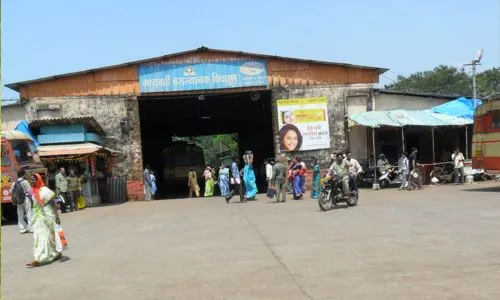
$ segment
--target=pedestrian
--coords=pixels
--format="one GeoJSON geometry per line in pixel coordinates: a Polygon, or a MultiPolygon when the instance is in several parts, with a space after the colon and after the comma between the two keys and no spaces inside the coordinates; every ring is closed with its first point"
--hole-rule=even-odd
{"type": "Polygon", "coordinates": [[[301,157],[297,157],[297,161],[299,162],[301,167],[299,172],[300,180],[300,185],[302,193],[303,194],[305,194],[306,191],[305,186],[305,181],[307,169],[305,162],[303,161],[301,157]]]}
{"type": "Polygon", "coordinates": [[[232,189],[228,196],[224,198],[228,204],[231,199],[235,193],[238,193],[240,197],[240,201],[244,203],[245,200],[242,187],[241,184],[241,176],[240,171],[238,166],[239,160],[239,158],[235,156],[231,165],[231,175],[230,184],[232,185],[232,189]]]}
{"type": "Polygon", "coordinates": [[[286,202],[286,193],[287,195],[286,186],[287,171],[288,169],[284,163],[286,160],[286,158],[282,156],[277,159],[277,163],[274,164],[272,172],[272,177],[270,181],[276,192],[276,202],[286,202]]]}
{"type": "Polygon", "coordinates": [[[456,185],[465,183],[464,182],[465,177],[464,168],[464,162],[465,160],[463,154],[459,151],[461,150],[457,148],[451,156],[451,158],[454,164],[454,175],[455,179],[454,181],[456,185]]]}
{"type": "Polygon", "coordinates": [[[349,183],[349,168],[347,163],[344,159],[344,155],[342,153],[338,153],[336,157],[336,161],[330,166],[329,170],[329,174],[330,176],[335,175],[339,176],[341,180],[343,189],[343,192],[344,196],[348,196],[350,194],[349,183]]]}
{"type": "Polygon", "coordinates": [[[191,168],[188,174],[188,180],[189,194],[189,198],[193,197],[193,193],[196,197],[199,197],[199,193],[200,189],[198,182],[197,175],[194,169],[192,168],[191,168]]]}
{"type": "Polygon", "coordinates": [[[292,168],[293,188],[293,192],[294,198],[296,200],[303,198],[303,193],[304,193],[302,185],[301,173],[302,169],[302,165],[299,157],[296,157],[294,166],[292,168]]]}
{"type": "Polygon", "coordinates": [[[408,158],[409,169],[408,184],[408,188],[411,189],[417,188],[420,189],[422,188],[422,183],[421,176],[416,168],[420,165],[415,161],[417,161],[417,157],[418,151],[416,147],[411,148],[411,153],[408,158]]]}
{"type": "Polygon", "coordinates": [[[361,166],[357,160],[353,158],[352,157],[352,153],[349,151],[347,151],[345,160],[347,165],[349,169],[349,182],[350,190],[355,191],[353,192],[358,192],[357,183],[357,178],[359,174],[363,172],[363,170],[361,166]]]}
{"type": "Polygon", "coordinates": [[[257,190],[256,179],[253,167],[253,155],[252,151],[246,151],[246,153],[244,156],[245,166],[243,172],[243,179],[245,186],[245,199],[248,200],[255,200],[256,194],[257,194],[257,190]]]}
{"type": "Polygon", "coordinates": [[[143,177],[145,193],[145,200],[147,201],[151,201],[152,199],[152,188],[151,173],[151,169],[149,165],[146,165],[143,173],[143,177]]]}
{"type": "Polygon", "coordinates": [[[409,161],[407,157],[406,152],[403,151],[400,156],[399,160],[398,161],[398,167],[401,181],[401,185],[399,189],[400,190],[407,188],[408,184],[408,181],[409,161]]]}
{"type": "Polygon", "coordinates": [[[26,266],[33,267],[37,267],[44,264],[50,263],[62,257],[62,248],[59,252],[56,247],[56,239],[55,234],[57,234],[55,229],[56,225],[61,223],[57,211],[57,207],[54,199],[56,194],[45,185],[41,176],[36,172],[30,179],[33,195],[33,219],[34,241],[33,252],[34,260],[26,266]]]}
{"type": "Polygon", "coordinates": [[[12,199],[12,203],[16,205],[17,208],[18,226],[21,234],[24,234],[28,232],[32,232],[32,213],[31,190],[31,185],[27,179],[27,175],[24,169],[20,169],[17,173],[17,179],[11,187],[10,192],[12,199]]]}
{"type": "Polygon", "coordinates": [[[56,191],[57,195],[63,196],[64,202],[60,204],[61,210],[62,213],[66,213],[68,209],[68,205],[69,207],[70,212],[71,211],[75,209],[74,203],[72,203],[71,198],[68,193],[68,182],[64,168],[60,168],[60,169],[59,173],[55,176],[55,181],[56,191]]]}
{"type": "Polygon", "coordinates": [[[79,179],[76,174],[74,169],[70,169],[69,171],[69,175],[67,177],[68,185],[67,189],[69,197],[70,197],[70,202],[75,206],[75,210],[79,210],[76,204],[79,196],[78,185],[79,187],[79,179]]]}
{"type": "Polygon", "coordinates": [[[154,200],[158,190],[157,188],[156,181],[155,171],[153,169],[150,173],[151,183],[151,196],[152,200],[154,200]]]}
{"type": "Polygon", "coordinates": [[[212,170],[210,166],[207,166],[207,167],[204,172],[205,186],[204,197],[210,197],[214,195],[214,178],[212,170]]]}
{"type": "Polygon", "coordinates": [[[229,169],[222,164],[219,173],[219,185],[221,193],[221,196],[226,198],[227,197],[229,196],[229,177],[230,177],[229,173],[229,169]]]}
{"type": "Polygon", "coordinates": [[[319,195],[321,191],[321,181],[320,166],[317,159],[314,159],[312,165],[313,169],[312,186],[311,198],[314,199],[318,199],[319,195]]]}
{"type": "Polygon", "coordinates": [[[270,183],[271,180],[273,176],[273,163],[271,159],[267,160],[266,163],[265,167],[266,173],[266,182],[270,183]]]}

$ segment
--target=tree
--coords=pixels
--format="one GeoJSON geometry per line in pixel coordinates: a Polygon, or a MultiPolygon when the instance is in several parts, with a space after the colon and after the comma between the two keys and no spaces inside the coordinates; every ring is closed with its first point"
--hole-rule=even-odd
{"type": "MultiPolygon", "coordinates": [[[[384,86],[388,89],[404,91],[430,93],[463,96],[468,97],[472,97],[472,77],[466,73],[459,71],[453,67],[441,65],[435,68],[431,71],[419,72],[412,74],[407,77],[403,76],[398,76],[397,82],[384,86]]],[[[500,68],[494,68],[477,74],[476,79],[477,86],[476,87],[478,98],[483,98],[497,94],[500,90],[500,68]]]]}

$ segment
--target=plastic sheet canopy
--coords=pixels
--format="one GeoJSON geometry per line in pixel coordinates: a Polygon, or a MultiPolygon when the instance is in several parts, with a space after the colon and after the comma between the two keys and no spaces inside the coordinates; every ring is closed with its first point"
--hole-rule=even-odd
{"type": "Polygon", "coordinates": [[[350,126],[354,126],[359,125],[374,128],[386,126],[394,127],[413,126],[425,126],[429,127],[446,126],[465,126],[473,123],[473,120],[459,117],[436,113],[434,113],[430,110],[394,110],[390,111],[371,111],[349,115],[350,126]]]}

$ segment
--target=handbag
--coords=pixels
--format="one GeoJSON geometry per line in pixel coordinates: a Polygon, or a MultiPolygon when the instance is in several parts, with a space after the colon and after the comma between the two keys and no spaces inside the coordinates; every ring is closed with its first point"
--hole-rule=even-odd
{"type": "Polygon", "coordinates": [[[270,186],[269,185],[267,191],[266,196],[271,199],[275,197],[276,193],[276,189],[270,186]]]}
{"type": "Polygon", "coordinates": [[[80,194],[80,195],[77,200],[77,207],[78,209],[82,209],[86,207],[85,200],[84,196],[80,194]]]}
{"type": "Polygon", "coordinates": [[[68,249],[68,244],[63,230],[61,226],[56,224],[54,226],[55,237],[56,247],[56,251],[61,252],[68,249]]]}

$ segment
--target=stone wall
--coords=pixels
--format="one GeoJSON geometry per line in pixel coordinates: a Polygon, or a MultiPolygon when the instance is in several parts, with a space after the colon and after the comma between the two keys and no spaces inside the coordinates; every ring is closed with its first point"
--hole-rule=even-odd
{"type": "Polygon", "coordinates": [[[25,105],[26,111],[29,119],[34,119],[41,118],[41,112],[49,107],[53,110],[58,110],[57,116],[65,118],[88,116],[93,116],[105,131],[106,135],[103,139],[103,146],[122,152],[114,159],[113,176],[124,176],[130,181],[142,181],[142,155],[138,101],[136,97],[124,96],[82,96],[80,97],[52,97],[34,98],[28,101],[25,105]]]}
{"type": "Polygon", "coordinates": [[[291,86],[284,88],[276,88],[272,90],[273,112],[273,129],[275,153],[280,155],[278,119],[277,110],[277,100],[282,99],[307,98],[316,97],[327,97],[328,105],[330,140],[330,148],[326,149],[303,151],[282,153],[289,157],[300,156],[306,159],[314,157],[319,161],[322,167],[327,167],[330,163],[330,154],[346,150],[349,146],[346,116],[348,111],[349,99],[353,97],[357,98],[364,97],[370,100],[372,89],[371,85],[327,85],[325,86],[291,86]]]}

